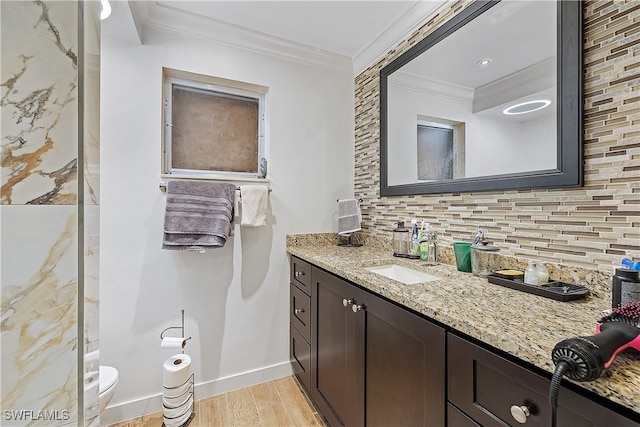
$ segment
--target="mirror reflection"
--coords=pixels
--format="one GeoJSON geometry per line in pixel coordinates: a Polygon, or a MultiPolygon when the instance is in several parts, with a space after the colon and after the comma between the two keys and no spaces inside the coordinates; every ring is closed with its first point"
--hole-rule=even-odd
{"type": "Polygon", "coordinates": [[[583,98],[582,65],[582,3],[573,1],[477,0],[464,8],[382,69],[380,73],[380,196],[389,196],[581,186],[583,182],[582,123],[583,98]]]}
{"type": "Polygon", "coordinates": [[[397,185],[558,169],[557,122],[557,75],[557,20],[556,1],[501,1],[391,74],[387,78],[388,185],[397,185]]]}

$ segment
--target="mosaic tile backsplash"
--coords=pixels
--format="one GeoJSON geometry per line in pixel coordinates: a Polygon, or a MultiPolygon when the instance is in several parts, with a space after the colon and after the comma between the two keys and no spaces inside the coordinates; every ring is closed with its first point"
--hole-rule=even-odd
{"type": "Polygon", "coordinates": [[[543,189],[395,197],[380,197],[379,148],[380,127],[379,122],[379,73],[382,68],[471,3],[454,2],[380,60],[355,78],[355,197],[362,198],[362,232],[390,237],[396,221],[417,218],[432,223],[443,242],[472,241],[479,227],[507,255],[551,261],[584,268],[612,271],[622,258],[640,259],[640,102],[640,68],[638,61],[640,45],[640,4],[636,1],[584,1],[584,186],[576,189],[543,189]]]}

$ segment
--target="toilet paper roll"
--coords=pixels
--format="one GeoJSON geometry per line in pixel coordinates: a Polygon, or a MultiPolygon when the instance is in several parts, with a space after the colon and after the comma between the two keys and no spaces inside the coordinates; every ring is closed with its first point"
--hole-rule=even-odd
{"type": "Polygon", "coordinates": [[[170,349],[184,349],[186,345],[186,339],[182,338],[174,337],[164,337],[162,340],[161,344],[161,348],[170,349]]]}
{"type": "Polygon", "coordinates": [[[186,383],[190,375],[191,360],[190,356],[183,354],[177,354],[170,357],[163,363],[163,386],[166,388],[173,388],[181,386],[186,383]]]}

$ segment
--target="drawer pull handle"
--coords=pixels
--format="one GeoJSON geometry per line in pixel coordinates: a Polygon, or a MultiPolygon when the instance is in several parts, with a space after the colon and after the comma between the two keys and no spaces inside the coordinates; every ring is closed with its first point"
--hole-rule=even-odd
{"type": "Polygon", "coordinates": [[[296,315],[302,313],[306,312],[304,308],[296,308],[295,307],[294,312],[296,315]]]}
{"type": "Polygon", "coordinates": [[[305,275],[305,272],[303,271],[296,271],[295,273],[295,277],[300,277],[305,275]]]}
{"type": "Polygon", "coordinates": [[[353,304],[352,307],[352,311],[355,313],[364,309],[364,305],[360,304],[359,305],[353,304]]]}
{"type": "Polygon", "coordinates": [[[345,308],[346,307],[350,304],[354,303],[356,301],[353,299],[346,299],[346,298],[342,300],[342,303],[345,308]]]}
{"type": "Polygon", "coordinates": [[[511,413],[513,417],[517,422],[522,424],[526,423],[528,418],[530,414],[530,409],[526,406],[522,406],[515,405],[511,406],[511,413]]]}

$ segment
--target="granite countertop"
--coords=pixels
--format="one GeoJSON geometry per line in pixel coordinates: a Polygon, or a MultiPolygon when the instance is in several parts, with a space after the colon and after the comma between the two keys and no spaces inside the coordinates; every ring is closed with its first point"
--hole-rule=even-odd
{"type": "MultiPolygon", "coordinates": [[[[457,271],[455,265],[443,264],[428,267],[421,261],[393,257],[391,251],[377,246],[345,247],[311,240],[312,244],[297,242],[287,245],[287,252],[426,316],[551,373],[555,367],[550,357],[553,347],[561,340],[577,336],[593,335],[596,323],[610,304],[601,292],[593,292],[585,299],[567,302],[560,302],[489,283],[486,279],[457,271]],[[443,279],[414,285],[406,285],[369,271],[363,267],[393,263],[424,271],[443,279]]],[[[610,368],[606,370],[600,378],[591,382],[576,382],[575,384],[632,410],[640,414],[640,357],[631,354],[619,356],[610,368]]]]}

